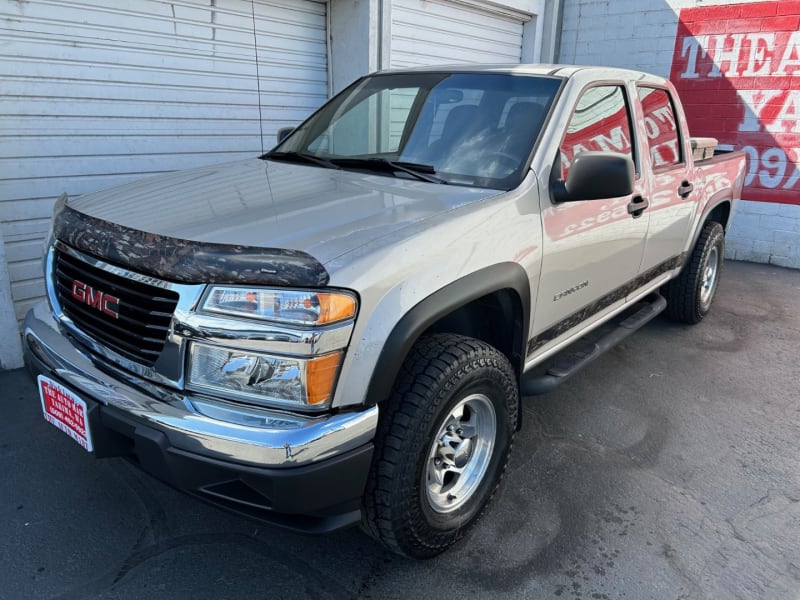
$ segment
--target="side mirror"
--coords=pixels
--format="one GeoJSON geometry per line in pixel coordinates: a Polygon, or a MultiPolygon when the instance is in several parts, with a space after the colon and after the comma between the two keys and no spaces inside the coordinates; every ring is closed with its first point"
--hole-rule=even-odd
{"type": "Polygon", "coordinates": [[[613,198],[632,195],[634,187],[634,166],[630,157],[622,154],[592,151],[582,152],[575,156],[565,181],[557,180],[552,182],[551,187],[553,198],[556,202],[564,202],[613,198]]]}
{"type": "Polygon", "coordinates": [[[283,127],[278,130],[276,135],[277,137],[277,143],[279,144],[285,140],[295,129],[295,127],[283,127]]]}

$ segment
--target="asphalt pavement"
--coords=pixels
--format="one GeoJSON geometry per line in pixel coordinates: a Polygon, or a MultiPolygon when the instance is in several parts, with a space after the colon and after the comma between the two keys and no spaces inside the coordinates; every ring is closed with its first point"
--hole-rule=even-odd
{"type": "Polygon", "coordinates": [[[119,459],[96,460],[43,419],[35,386],[25,370],[0,372],[0,598],[115,599],[419,598],[748,599],[800,599],[800,272],[756,264],[728,262],[711,315],[698,326],[687,328],[658,318],[557,391],[545,397],[525,400],[524,423],[504,488],[489,514],[456,547],[431,561],[417,562],[395,557],[355,529],[320,537],[301,536],[233,516],[163,485],[119,459]]]}

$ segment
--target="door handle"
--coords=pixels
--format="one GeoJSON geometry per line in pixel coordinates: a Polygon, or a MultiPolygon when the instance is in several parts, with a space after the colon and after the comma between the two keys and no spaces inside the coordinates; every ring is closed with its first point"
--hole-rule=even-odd
{"type": "Polygon", "coordinates": [[[690,195],[694,188],[693,184],[686,180],[684,180],[681,184],[678,189],[678,195],[684,199],[690,195]]]}
{"type": "Polygon", "coordinates": [[[643,213],[649,206],[649,201],[641,196],[635,196],[627,206],[627,210],[629,214],[631,214],[633,218],[639,218],[643,213]]]}

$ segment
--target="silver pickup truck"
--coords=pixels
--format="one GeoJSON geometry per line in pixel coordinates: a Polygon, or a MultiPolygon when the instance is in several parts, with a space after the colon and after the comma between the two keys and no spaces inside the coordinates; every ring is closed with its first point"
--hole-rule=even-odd
{"type": "Polygon", "coordinates": [[[503,475],[520,421],[520,397],[545,393],[661,312],[684,323],[698,323],[712,306],[723,260],[724,235],[743,185],[744,155],[714,151],[714,140],[690,138],[676,91],[666,79],[627,70],[549,65],[512,65],[388,71],[364,77],[337,95],[260,158],[155,177],[57,204],[45,264],[48,299],[27,314],[23,335],[28,365],[37,374],[44,417],[98,457],[123,456],[161,480],[233,511],[302,531],[323,532],[357,523],[395,552],[414,557],[431,557],[452,545],[483,512],[503,475]]]}

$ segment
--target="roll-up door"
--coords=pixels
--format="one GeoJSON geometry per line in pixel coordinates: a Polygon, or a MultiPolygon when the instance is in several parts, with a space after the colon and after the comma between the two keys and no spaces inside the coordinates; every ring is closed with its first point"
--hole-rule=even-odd
{"type": "Polygon", "coordinates": [[[444,0],[393,0],[391,8],[391,67],[405,67],[438,64],[473,63],[517,63],[521,61],[523,26],[530,16],[477,3],[463,3],[444,0]]]}
{"type": "Polygon", "coordinates": [[[43,294],[40,257],[54,199],[64,192],[76,196],[157,173],[253,156],[261,149],[254,41],[254,24],[258,49],[264,145],[274,145],[276,129],[299,122],[328,98],[326,3],[306,0],[119,0],[26,1],[0,0],[0,157],[0,218],[17,318],[21,318],[32,303],[43,294]]]}

